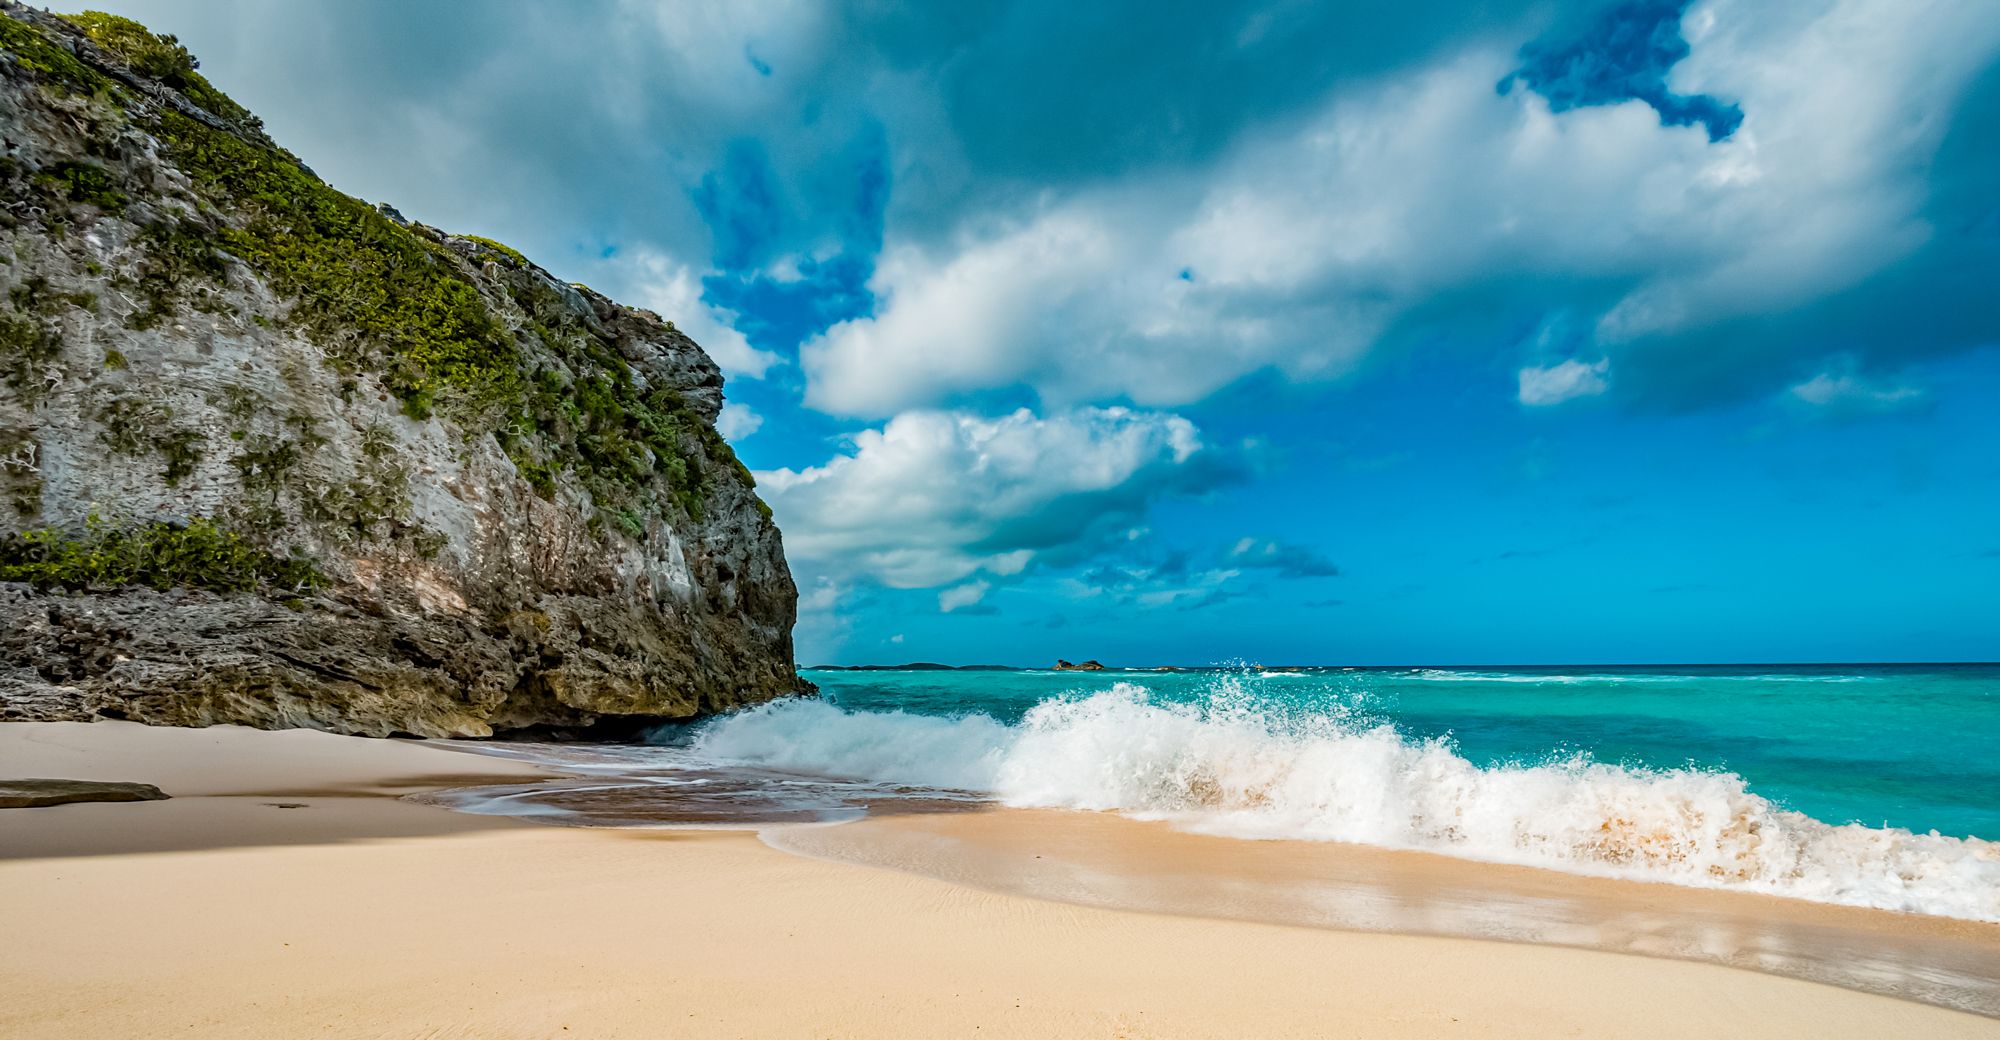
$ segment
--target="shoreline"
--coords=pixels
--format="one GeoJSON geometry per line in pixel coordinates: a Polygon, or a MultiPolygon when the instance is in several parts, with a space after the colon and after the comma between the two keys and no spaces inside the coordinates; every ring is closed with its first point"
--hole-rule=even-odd
{"type": "Polygon", "coordinates": [[[774,774],[749,781],[738,771],[672,771],[676,786],[657,786],[568,747],[463,742],[445,749],[586,772],[585,776],[413,797],[459,809],[574,827],[754,828],[765,843],[786,852],[921,875],[993,892],[1103,908],[1328,929],[1535,944],[1713,964],[1816,982],[2000,1018],[2000,923],[1812,900],[1804,897],[1490,861],[1429,850],[1298,839],[1251,839],[1211,834],[1115,812],[1007,807],[989,800],[862,796],[848,803],[852,817],[800,824],[803,814],[736,796],[769,792],[774,774]]]}
{"type": "Polygon", "coordinates": [[[1366,933],[1422,936],[1556,947],[1718,965],[1945,1007],[2000,1019],[2000,925],[1941,916],[1821,903],[1792,897],[1586,875],[1348,843],[1245,839],[1204,835],[1113,813],[1000,808],[988,811],[929,814],[890,813],[832,826],[769,828],[760,832],[766,843],[790,853],[913,873],[996,892],[1093,907],[1366,933]]]}
{"type": "MultiPolygon", "coordinates": [[[[1722,966],[1552,946],[1344,930],[1061,902],[1048,887],[1031,894],[779,850],[749,831],[551,827],[451,812],[401,797],[466,779],[513,784],[546,772],[493,759],[472,770],[422,744],[251,730],[161,730],[101,722],[57,731],[48,724],[0,725],[0,772],[159,782],[174,800],[0,811],[0,905],[17,940],[0,949],[0,1034],[28,1038],[167,1034],[500,1037],[581,1036],[1433,1036],[1999,1036],[2000,1023],[1968,1013],[1722,966]]],[[[806,836],[874,844],[956,842],[956,862],[1032,879],[1003,854],[1027,837],[1090,867],[1089,848],[1112,849],[1168,888],[1213,875],[1200,839],[1127,820],[1007,811],[875,817],[861,824],[772,832],[776,844],[806,836]]],[[[1295,851],[1231,845],[1271,883],[1295,851]]],[[[1407,863],[1391,873],[1420,888],[1437,883],[1407,863]]]]}

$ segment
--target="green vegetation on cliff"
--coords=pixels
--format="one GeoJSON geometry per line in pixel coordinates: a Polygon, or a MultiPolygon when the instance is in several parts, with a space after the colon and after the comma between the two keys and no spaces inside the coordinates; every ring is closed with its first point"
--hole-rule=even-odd
{"type": "Polygon", "coordinates": [[[105,77],[86,66],[69,51],[49,40],[33,27],[9,18],[0,17],[0,47],[9,52],[20,66],[65,93],[93,94],[109,89],[110,83],[105,77]]]}
{"type": "Polygon", "coordinates": [[[39,399],[46,390],[44,383],[46,369],[60,353],[61,342],[56,318],[69,307],[91,309],[97,301],[90,294],[57,292],[43,278],[30,278],[8,290],[5,309],[0,309],[0,382],[27,400],[39,399]]]}
{"type": "Polygon", "coordinates": [[[83,589],[139,585],[164,590],[182,586],[222,592],[264,591],[293,594],[323,584],[323,578],[307,560],[278,558],[209,520],[197,519],[183,525],[160,523],[134,530],[115,530],[93,516],[81,537],[50,528],[0,535],[0,581],[24,582],[45,588],[83,589]]]}
{"type": "Polygon", "coordinates": [[[212,85],[198,72],[199,62],[173,35],[155,35],[135,20],[96,11],[89,11],[63,17],[83,30],[95,43],[121,58],[137,72],[180,92],[194,104],[213,114],[233,122],[255,127],[261,125],[254,115],[212,85]]]}
{"type": "MultiPolygon", "coordinates": [[[[423,226],[410,226],[332,188],[264,136],[254,116],[207,81],[184,45],[121,16],[90,12],[64,18],[138,74],[170,89],[209,115],[149,103],[78,59],[30,24],[0,17],[0,46],[51,88],[115,107],[159,140],[163,157],[186,174],[202,205],[193,213],[155,205],[139,235],[145,258],[135,274],[141,309],[126,320],[137,329],[160,327],[183,305],[218,313],[236,261],[292,302],[284,320],[323,347],[332,363],[350,375],[376,375],[412,419],[448,418],[468,436],[493,435],[537,494],[553,501],[569,486],[586,495],[598,528],[644,539],[654,515],[676,512],[699,519],[720,470],[748,476],[725,442],[681,397],[680,388],[650,385],[589,316],[585,298],[554,282],[512,247],[475,235],[452,240],[423,226]]],[[[116,164],[71,162],[31,172],[34,188],[61,206],[86,205],[105,215],[120,215],[137,192],[116,164]]],[[[7,382],[23,387],[54,348],[47,319],[5,315],[0,342],[7,382]]]]}
{"type": "Polygon", "coordinates": [[[706,423],[691,415],[673,388],[648,388],[611,344],[593,330],[519,252],[487,239],[467,238],[518,267],[503,280],[511,302],[527,315],[525,328],[510,330],[446,246],[327,186],[290,157],[171,112],[160,123],[174,160],[218,207],[246,216],[211,233],[224,250],[249,264],[278,289],[303,301],[292,318],[347,367],[377,371],[414,419],[442,409],[470,432],[493,431],[537,493],[553,497],[558,473],[571,469],[605,518],[636,539],[645,532],[630,516],[671,505],[691,517],[701,516],[710,460],[734,467],[734,455],[706,423]]]}
{"type": "Polygon", "coordinates": [[[116,187],[114,176],[101,165],[88,162],[65,162],[41,171],[34,177],[38,185],[68,201],[93,205],[106,213],[115,214],[122,212],[128,197],[116,187]]]}
{"type": "Polygon", "coordinates": [[[499,253],[518,267],[527,267],[532,266],[526,256],[513,248],[495,240],[481,236],[471,235],[464,235],[459,237],[482,246],[499,253]]]}
{"type": "Polygon", "coordinates": [[[462,416],[475,421],[517,405],[522,395],[521,356],[486,301],[453,262],[446,248],[397,224],[367,205],[327,186],[289,156],[176,113],[162,113],[158,130],[173,159],[210,201],[241,219],[204,232],[214,243],[264,276],[277,290],[300,301],[291,319],[349,366],[377,368],[414,418],[427,418],[440,398],[450,399],[462,416]]]}

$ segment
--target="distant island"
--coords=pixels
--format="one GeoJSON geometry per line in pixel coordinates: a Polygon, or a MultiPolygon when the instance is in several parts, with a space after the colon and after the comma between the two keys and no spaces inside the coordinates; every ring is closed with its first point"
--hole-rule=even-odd
{"type": "Polygon", "coordinates": [[[1106,667],[1096,660],[1087,660],[1079,664],[1074,664],[1066,660],[1059,659],[1054,668],[1057,671],[1104,671],[1106,667]]]}

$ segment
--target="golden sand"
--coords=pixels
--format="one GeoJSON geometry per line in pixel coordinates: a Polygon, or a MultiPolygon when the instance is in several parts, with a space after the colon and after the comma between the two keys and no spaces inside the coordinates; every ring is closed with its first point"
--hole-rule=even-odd
{"type": "MultiPolygon", "coordinates": [[[[1727,967],[1539,945],[1337,930],[1075,905],[912,873],[778,852],[747,831],[587,831],[464,816],[392,797],[476,774],[519,779],[520,769],[408,744],[300,733],[20,724],[0,726],[0,773],[152,781],[177,796],[171,802],[67,806],[0,812],[0,1036],[16,1039],[173,1036],[282,1038],[777,1037],[1998,1037],[2000,1021],[1924,1005],[1727,967]]],[[[1157,863],[1161,875],[1202,869],[1200,864],[1157,863]]],[[[994,826],[972,815],[953,826],[994,826]]]]}

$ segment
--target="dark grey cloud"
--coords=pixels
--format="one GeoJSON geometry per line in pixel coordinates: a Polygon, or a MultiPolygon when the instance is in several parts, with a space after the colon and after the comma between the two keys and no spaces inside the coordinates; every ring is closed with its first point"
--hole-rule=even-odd
{"type": "MultiPolygon", "coordinates": [[[[459,226],[501,222],[548,241],[581,226],[626,239],[656,237],[681,252],[708,238],[686,195],[711,174],[729,172],[729,152],[747,142],[767,151],[775,189],[808,211],[845,219],[844,145],[881,123],[905,181],[896,200],[911,227],[955,225],[964,209],[994,198],[1210,156],[1230,139],[1320,98],[1336,83],[1393,69],[1478,36],[1527,39],[1548,25],[1545,5],[1526,0],[1423,0],[1398,7],[1280,3],[1116,3],[782,4],[491,1],[471,10],[452,0],[345,0],[337,5],[267,4],[252,0],[107,0],[102,6],[179,35],[202,57],[213,79],[268,118],[278,136],[350,190],[402,205],[419,218],[459,226]]],[[[791,247],[840,229],[798,226],[791,247]]]]}
{"type": "Polygon", "coordinates": [[[1245,130],[1283,120],[1321,99],[1337,85],[1391,71],[1484,38],[1526,40],[1552,26],[1547,4],[1418,0],[1392,5],[1289,2],[1219,3],[1208,0],[1125,0],[1088,4],[1054,0],[1009,3],[858,5],[848,9],[851,41],[874,58],[933,82],[965,163],[984,176],[1018,181],[1034,187],[1102,179],[1161,164],[1184,164],[1208,159],[1245,130]]]}
{"type": "Polygon", "coordinates": [[[1909,256],[1842,290],[1792,308],[1736,317],[1683,335],[1663,337],[1620,362],[1632,378],[1632,391],[1646,403],[1685,409],[1742,397],[1770,386],[1808,381],[1832,368],[1872,383],[1897,385],[1906,368],[1932,359],[2000,343],[2000,308],[1992,305],[1994,271],[2000,271],[2000,65],[1989,65],[1962,98],[1943,111],[1922,116],[1948,128],[1932,161],[1918,218],[1924,241],[1909,256]],[[1814,348],[1803,359],[1799,346],[1814,348]]]}
{"type": "MultiPolygon", "coordinates": [[[[922,359],[879,350],[853,362],[880,381],[908,369],[919,382],[872,398],[831,390],[812,399],[835,412],[882,417],[909,405],[964,403],[1017,384],[1067,403],[1126,399],[1175,407],[1271,367],[1299,380],[1341,376],[1364,351],[1476,342],[1534,364],[1609,356],[1606,396],[1638,407],[1689,408],[1800,384],[1842,364],[1867,381],[1894,384],[1911,364],[2000,340],[2000,310],[1983,304],[2000,248],[1994,40],[1979,4],[1946,4],[1898,33],[1861,26],[1816,50],[1818,9],[1722,0],[1551,5],[1537,0],[1424,0],[1396,5],[1025,0],[935,5],[492,1],[472,12],[446,0],[369,0],[313,5],[231,0],[107,0],[106,6],[183,36],[217,82],[264,115],[275,133],[338,185],[436,224],[508,238],[560,272],[620,294],[686,307],[702,292],[760,346],[782,350],[822,328],[884,311],[874,285],[924,299],[911,274],[965,260],[1049,273],[985,304],[1049,320],[999,329],[987,343],[935,322],[913,322],[914,352],[974,359],[967,373],[924,377],[922,359]],[[1098,222],[1027,242],[1063,258],[1101,239],[1083,261],[1052,264],[1034,248],[980,251],[1069,201],[1098,222]],[[1617,116],[1621,100],[1650,105],[1655,122],[1697,125],[1737,153],[1682,147],[1671,132],[1633,137],[1617,116]],[[1473,105],[1513,71],[1512,94],[1539,96],[1566,132],[1543,139],[1507,105],[1473,105]],[[1301,237],[1231,263],[1230,229],[1271,242],[1247,199],[1301,237]],[[1178,228],[1193,248],[1159,261],[1186,278],[1150,281],[1145,262],[1178,244],[1134,229],[1178,228]],[[1797,90],[1782,77],[1850,84],[1847,92],[1797,90]],[[922,252],[885,275],[876,261],[901,249],[922,252]],[[1354,140],[1352,163],[1312,142],[1354,140]],[[1537,335],[1572,315],[1565,343],[1537,335]],[[1680,209],[1636,206],[1639,197],[1684,200],[1680,209]],[[1398,230],[1376,239],[1369,213],[1398,230]]],[[[875,342],[899,343],[893,322],[877,324],[875,342]]]]}

